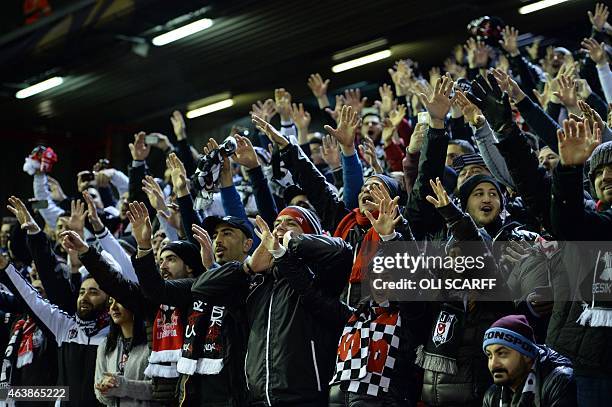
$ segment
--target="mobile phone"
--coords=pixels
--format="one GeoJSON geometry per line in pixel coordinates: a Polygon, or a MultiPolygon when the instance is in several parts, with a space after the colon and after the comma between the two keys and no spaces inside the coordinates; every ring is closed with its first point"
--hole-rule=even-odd
{"type": "Polygon", "coordinates": [[[150,134],[145,136],[145,143],[149,145],[154,145],[158,143],[159,141],[159,136],[155,134],[150,134]]]}
{"type": "Polygon", "coordinates": [[[417,118],[418,123],[423,124],[429,124],[429,113],[427,112],[419,112],[417,118]]]}
{"type": "Polygon", "coordinates": [[[30,200],[31,207],[36,210],[45,209],[48,207],[48,201],[46,200],[30,200]]]}

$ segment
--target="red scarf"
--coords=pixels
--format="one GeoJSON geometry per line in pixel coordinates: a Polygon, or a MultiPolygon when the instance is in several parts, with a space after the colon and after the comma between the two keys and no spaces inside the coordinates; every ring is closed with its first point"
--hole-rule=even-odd
{"type": "Polygon", "coordinates": [[[37,328],[33,320],[29,315],[27,317],[16,322],[14,329],[14,335],[17,335],[19,330],[22,330],[21,341],[19,345],[16,368],[20,368],[25,365],[30,364],[33,360],[34,342],[33,340],[34,334],[37,328]]]}
{"type": "MultiPolygon", "coordinates": [[[[358,251],[355,257],[351,273],[349,279],[349,283],[361,282],[362,278],[361,268],[367,266],[375,255],[379,244],[369,243],[380,241],[380,237],[372,227],[370,221],[365,215],[361,214],[358,208],[355,208],[341,220],[334,233],[334,237],[340,237],[345,240],[352,229],[357,225],[363,227],[369,227],[361,243],[357,249],[358,251]]],[[[371,214],[376,218],[378,217],[378,210],[371,214]]]]}
{"type": "Polygon", "coordinates": [[[149,364],[144,373],[149,377],[178,377],[178,373],[176,370],[176,363],[180,359],[183,345],[184,328],[179,309],[171,306],[161,305],[156,315],[153,328],[153,337],[152,350],[149,359],[149,364]]]}

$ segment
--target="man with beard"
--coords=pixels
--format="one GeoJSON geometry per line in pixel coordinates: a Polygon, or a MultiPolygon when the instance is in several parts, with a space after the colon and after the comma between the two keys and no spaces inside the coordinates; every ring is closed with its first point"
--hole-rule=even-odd
{"type": "Polygon", "coordinates": [[[92,277],[88,277],[82,282],[77,301],[76,315],[68,315],[41,297],[38,291],[23,278],[11,264],[3,264],[1,268],[6,274],[15,288],[15,294],[22,297],[29,310],[53,335],[59,347],[58,352],[58,371],[57,386],[69,386],[70,401],[63,404],[77,406],[88,406],[99,405],[94,392],[94,376],[97,347],[104,339],[108,333],[108,325],[109,321],[107,309],[108,297],[92,277]]]}
{"type": "Polygon", "coordinates": [[[508,315],[495,322],[484,334],[483,349],[488,359],[488,366],[493,378],[494,383],[485,394],[483,401],[483,407],[508,406],[572,407],[577,405],[576,394],[576,385],[570,361],[547,346],[536,344],[533,331],[524,315],[508,315]]]}

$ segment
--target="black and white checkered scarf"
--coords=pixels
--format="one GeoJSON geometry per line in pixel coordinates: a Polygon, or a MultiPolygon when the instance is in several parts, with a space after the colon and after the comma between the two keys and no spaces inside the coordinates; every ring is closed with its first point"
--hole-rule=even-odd
{"type": "Polygon", "coordinates": [[[391,373],[394,368],[399,349],[401,319],[399,309],[393,306],[379,306],[370,301],[355,311],[344,328],[338,348],[335,374],[330,384],[339,383],[342,390],[354,393],[376,396],[389,390],[391,373]]]}

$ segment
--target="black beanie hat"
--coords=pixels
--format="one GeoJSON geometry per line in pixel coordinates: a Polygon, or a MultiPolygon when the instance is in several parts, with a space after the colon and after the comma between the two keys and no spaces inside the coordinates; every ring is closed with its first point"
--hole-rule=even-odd
{"type": "Polygon", "coordinates": [[[595,180],[595,172],[598,167],[612,163],[612,141],[608,141],[597,146],[593,151],[588,161],[589,165],[589,177],[593,191],[595,190],[594,184],[595,180]]]}
{"type": "Polygon", "coordinates": [[[473,190],[480,184],[486,182],[490,183],[494,186],[498,193],[500,197],[500,211],[503,211],[505,202],[501,187],[499,183],[492,177],[487,175],[481,174],[477,174],[467,179],[461,186],[459,190],[459,194],[461,205],[462,210],[465,211],[467,206],[468,199],[473,190]]]}
{"type": "Polygon", "coordinates": [[[201,258],[198,246],[191,242],[179,240],[170,242],[164,246],[160,253],[160,254],[168,250],[171,251],[179,257],[185,264],[185,265],[190,267],[193,271],[194,276],[197,276],[201,274],[205,271],[201,258]]]}
{"type": "Polygon", "coordinates": [[[400,193],[400,187],[398,181],[391,177],[383,174],[376,174],[371,177],[375,177],[379,179],[386,186],[390,196],[392,199],[399,195],[400,193]]]}

